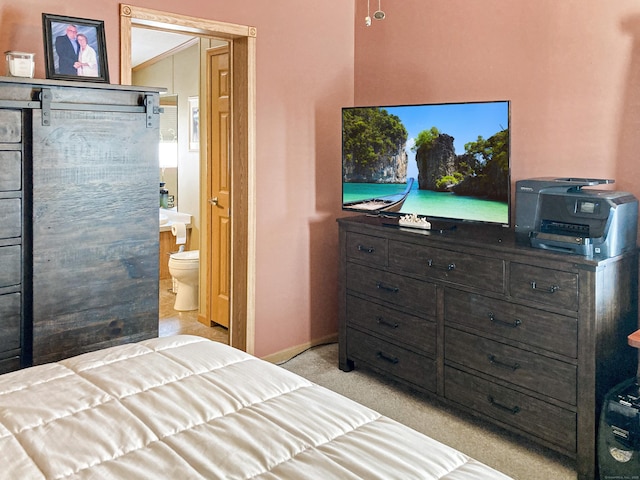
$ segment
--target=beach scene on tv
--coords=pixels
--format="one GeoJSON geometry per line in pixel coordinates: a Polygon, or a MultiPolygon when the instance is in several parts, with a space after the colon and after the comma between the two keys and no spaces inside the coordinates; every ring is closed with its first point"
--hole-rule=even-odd
{"type": "Polygon", "coordinates": [[[496,223],[507,225],[509,221],[509,101],[381,107],[356,107],[343,109],[342,127],[343,209],[372,213],[415,214],[428,217],[496,223]]]}

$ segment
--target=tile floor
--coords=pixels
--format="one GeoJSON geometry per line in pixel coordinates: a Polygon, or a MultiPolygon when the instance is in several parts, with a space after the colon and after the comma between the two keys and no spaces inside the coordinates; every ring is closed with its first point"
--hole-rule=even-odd
{"type": "Polygon", "coordinates": [[[172,283],[171,279],[160,281],[160,292],[159,313],[160,311],[159,334],[160,337],[180,334],[188,334],[202,336],[217,341],[228,344],[228,330],[220,326],[207,327],[197,320],[198,313],[197,310],[184,312],[180,312],[173,309],[175,298],[175,294],[171,291],[172,283]]]}

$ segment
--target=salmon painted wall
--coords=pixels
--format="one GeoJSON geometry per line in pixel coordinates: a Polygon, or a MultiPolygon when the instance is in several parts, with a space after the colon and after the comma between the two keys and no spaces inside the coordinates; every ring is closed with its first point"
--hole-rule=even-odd
{"type": "MultiPolygon", "coordinates": [[[[353,104],[354,3],[341,0],[324,0],[320,2],[302,2],[298,0],[210,0],[206,2],[199,0],[141,0],[131,3],[136,6],[214,20],[257,27],[257,178],[256,339],[255,354],[263,357],[337,332],[337,226],[335,220],[340,214],[340,107],[353,104]]],[[[36,78],[45,78],[41,12],[104,20],[111,83],[119,83],[119,2],[108,0],[81,1],[77,0],[23,0],[19,2],[0,0],[0,51],[15,50],[36,53],[36,78]]]]}
{"type": "Polygon", "coordinates": [[[635,0],[540,0],[532,1],[494,0],[423,0],[381,1],[387,19],[365,26],[367,0],[356,0],[355,42],[355,105],[491,100],[511,100],[511,139],[512,181],[539,176],[615,178],[614,190],[630,191],[640,198],[640,4],[635,0]]]}

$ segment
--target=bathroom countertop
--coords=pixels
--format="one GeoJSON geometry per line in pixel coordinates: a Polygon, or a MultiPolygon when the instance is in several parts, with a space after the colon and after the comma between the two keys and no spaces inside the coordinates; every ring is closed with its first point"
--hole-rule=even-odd
{"type": "Polygon", "coordinates": [[[167,209],[159,208],[159,231],[162,232],[167,231],[171,231],[171,226],[175,223],[179,222],[184,223],[187,229],[190,229],[192,225],[191,226],[192,215],[184,213],[171,209],[167,209]]]}

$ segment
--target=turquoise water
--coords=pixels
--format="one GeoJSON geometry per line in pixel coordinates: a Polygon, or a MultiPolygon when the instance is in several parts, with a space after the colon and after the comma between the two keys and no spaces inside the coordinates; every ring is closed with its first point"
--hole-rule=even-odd
{"type": "MultiPolygon", "coordinates": [[[[418,190],[416,181],[400,212],[405,214],[414,213],[431,217],[440,217],[507,224],[509,219],[507,202],[502,202],[471,197],[459,196],[452,193],[418,190]]],[[[406,184],[379,184],[357,183],[343,183],[343,203],[381,196],[402,193],[405,188],[406,184]]]]}

